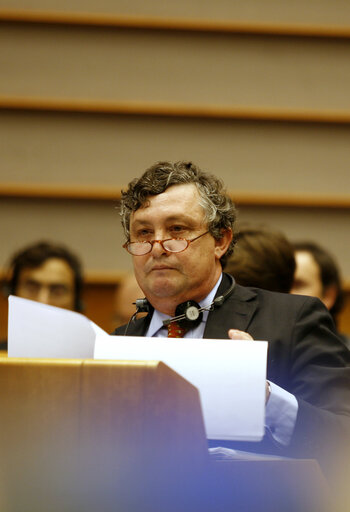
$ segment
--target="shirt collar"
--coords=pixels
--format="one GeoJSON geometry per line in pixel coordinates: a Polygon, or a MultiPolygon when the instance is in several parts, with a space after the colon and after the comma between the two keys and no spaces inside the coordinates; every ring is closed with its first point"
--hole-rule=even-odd
{"type": "MultiPolygon", "coordinates": [[[[155,309],[154,310],[153,315],[149,326],[147,335],[150,337],[154,336],[160,329],[164,328],[163,321],[169,319],[169,315],[162,313],[155,309]]],[[[217,282],[213,288],[209,293],[199,304],[202,307],[207,307],[211,305],[222,280],[222,272],[217,282]]],[[[209,311],[203,311],[203,316],[201,322],[206,322],[208,317],[209,311]]]]}

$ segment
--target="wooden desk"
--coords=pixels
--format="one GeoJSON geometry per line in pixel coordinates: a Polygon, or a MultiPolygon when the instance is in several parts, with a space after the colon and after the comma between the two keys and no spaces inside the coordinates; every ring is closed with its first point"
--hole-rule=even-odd
{"type": "Polygon", "coordinates": [[[66,512],[180,512],[278,512],[330,512],[327,486],[316,461],[286,460],[213,462],[209,459],[198,393],[194,387],[161,362],[22,359],[0,358],[0,453],[0,512],[31,512],[35,511],[66,512]]]}

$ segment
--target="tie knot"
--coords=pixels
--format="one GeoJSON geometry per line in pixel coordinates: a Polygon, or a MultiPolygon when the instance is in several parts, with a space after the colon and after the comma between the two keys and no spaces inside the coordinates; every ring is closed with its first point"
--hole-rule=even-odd
{"type": "Polygon", "coordinates": [[[176,321],[172,321],[174,322],[169,323],[167,327],[168,329],[168,337],[171,338],[183,338],[186,333],[188,330],[187,328],[180,326],[178,322],[176,321]]]}

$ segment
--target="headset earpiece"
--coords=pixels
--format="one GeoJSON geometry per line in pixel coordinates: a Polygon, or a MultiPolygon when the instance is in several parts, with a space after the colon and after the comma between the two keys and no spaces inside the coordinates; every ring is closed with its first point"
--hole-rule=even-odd
{"type": "Polygon", "coordinates": [[[176,308],[175,313],[175,317],[184,315],[184,319],[178,320],[182,327],[189,328],[193,328],[197,326],[202,321],[203,314],[200,310],[200,305],[194,301],[190,300],[180,304],[176,308]]]}
{"type": "Polygon", "coordinates": [[[135,303],[132,303],[136,305],[136,313],[148,313],[150,312],[152,307],[146,298],[141,298],[143,299],[136,299],[135,303]]]}

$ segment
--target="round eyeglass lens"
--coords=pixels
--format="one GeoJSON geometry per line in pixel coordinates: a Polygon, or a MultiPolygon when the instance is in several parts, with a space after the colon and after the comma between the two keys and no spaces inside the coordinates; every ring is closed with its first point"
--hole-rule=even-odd
{"type": "Polygon", "coordinates": [[[128,244],[128,251],[133,255],[142,255],[146,254],[151,251],[153,245],[148,242],[133,242],[128,244]]]}
{"type": "Polygon", "coordinates": [[[188,245],[188,244],[187,240],[183,239],[169,239],[171,240],[167,240],[163,241],[163,246],[167,251],[172,252],[180,252],[184,250],[188,245]]]}

